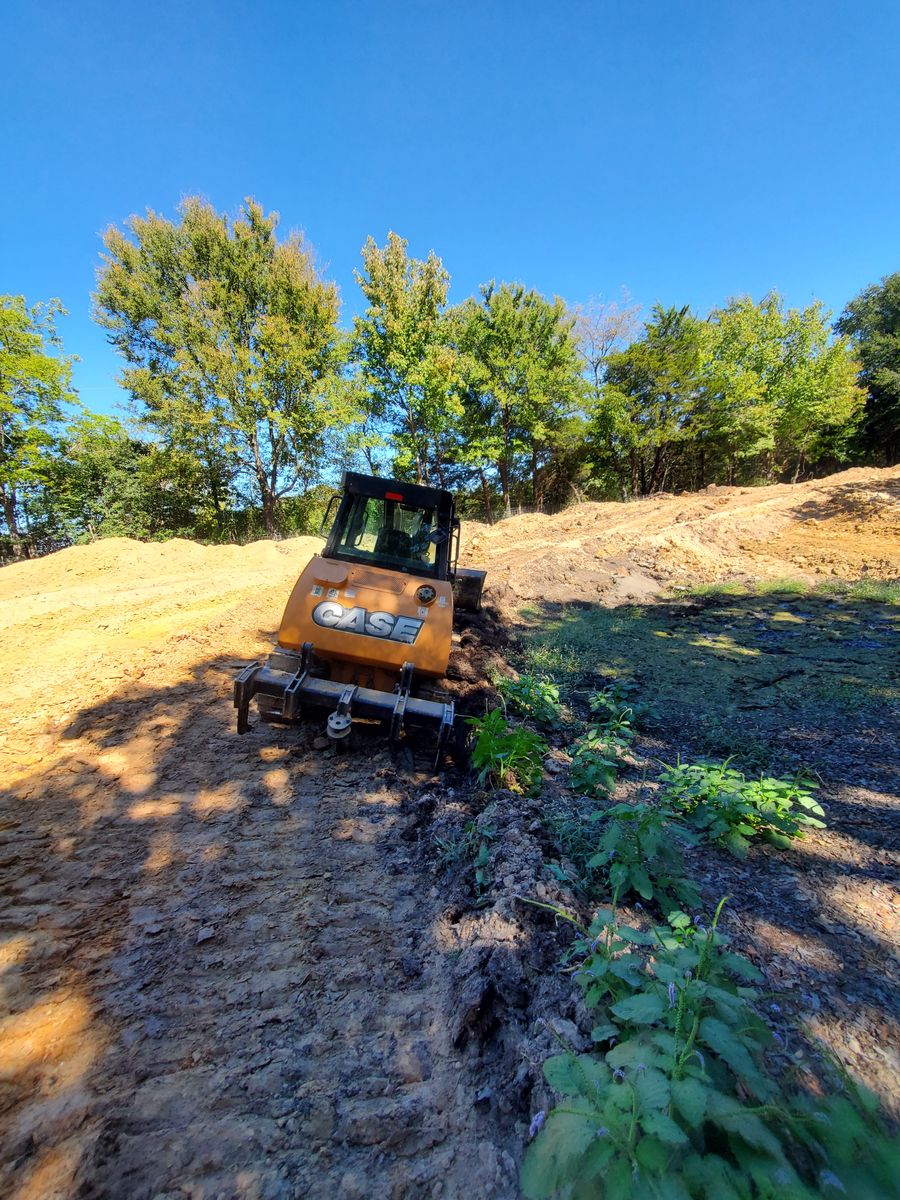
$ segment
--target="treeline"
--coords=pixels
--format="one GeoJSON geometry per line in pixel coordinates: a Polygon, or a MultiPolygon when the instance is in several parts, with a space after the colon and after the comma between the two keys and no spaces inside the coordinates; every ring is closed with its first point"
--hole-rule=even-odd
{"type": "Polygon", "coordinates": [[[654,307],[642,325],[635,305],[594,303],[574,309],[520,285],[490,282],[456,306],[448,303],[450,277],[435,253],[417,261],[394,233],[383,247],[367,241],[357,279],[367,305],[350,330],[341,329],[338,288],[324,278],[302,236],[277,237],[277,218],[249,200],[232,221],[197,198],[185,201],[175,222],[149,212],[105,233],[93,313],[124,361],[121,382],[130,400],[127,420],[91,414],[79,404],[56,328],[59,303],[29,307],[21,296],[0,297],[0,555],[5,560],[37,554],[80,540],[119,534],[143,538],[182,536],[218,542],[305,531],[314,526],[325,495],[344,466],[437,484],[460,492],[468,512],[492,520],[514,507],[557,508],[575,498],[624,498],[722,483],[757,483],[827,472],[849,462],[893,463],[900,453],[900,272],[853,299],[834,327],[820,305],[788,310],[775,292],[757,303],[742,296],[702,317],[686,308],[654,307]]]}

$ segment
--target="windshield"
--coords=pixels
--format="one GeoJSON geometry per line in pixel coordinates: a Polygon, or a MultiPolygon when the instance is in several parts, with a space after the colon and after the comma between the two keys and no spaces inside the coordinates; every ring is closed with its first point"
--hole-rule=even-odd
{"type": "Polygon", "coordinates": [[[335,557],[356,562],[378,564],[416,574],[434,575],[436,571],[436,545],[430,540],[435,528],[435,510],[409,505],[392,500],[355,495],[339,520],[333,536],[333,553],[335,557]]]}

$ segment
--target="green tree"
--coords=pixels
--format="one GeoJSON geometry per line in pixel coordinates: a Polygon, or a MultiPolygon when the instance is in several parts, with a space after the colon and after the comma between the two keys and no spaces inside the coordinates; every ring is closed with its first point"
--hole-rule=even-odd
{"type": "Polygon", "coordinates": [[[544,480],[562,436],[568,433],[570,419],[584,403],[584,385],[573,318],[560,298],[551,302],[537,292],[517,285],[490,283],[481,287],[481,300],[468,299],[454,312],[454,338],[463,358],[460,365],[460,386],[465,405],[463,451],[467,462],[484,480],[487,467],[496,472],[503,503],[509,512],[513,492],[519,480],[528,480],[531,501],[540,508],[545,496],[544,480]]]}
{"type": "Polygon", "coordinates": [[[218,531],[204,491],[202,464],[189,452],[161,446],[132,435],[120,420],[83,411],[64,428],[51,485],[54,508],[71,541],[88,541],[107,536],[124,536],[143,539],[177,536],[208,537],[218,531]]]}
{"type": "Polygon", "coordinates": [[[864,448],[889,466],[900,461],[900,271],[882,278],[880,284],[869,286],[848,304],[835,326],[839,333],[853,338],[862,363],[861,380],[868,392],[862,428],[864,448]]]}
{"type": "Polygon", "coordinates": [[[713,331],[712,353],[705,380],[701,427],[707,442],[725,453],[729,482],[736,482],[739,462],[754,464],[766,478],[788,474],[796,481],[805,468],[819,460],[844,458],[863,398],[857,383],[858,366],[846,337],[832,337],[828,314],[818,301],[803,309],[786,309],[779,295],[773,291],[757,304],[748,297],[735,298],[709,316],[713,331]]]}
{"type": "Polygon", "coordinates": [[[72,357],[64,355],[55,326],[55,316],[66,314],[58,299],[29,307],[23,296],[0,296],[0,506],[4,531],[14,558],[29,557],[39,547],[38,525],[46,527],[47,508],[42,494],[53,472],[53,457],[64,405],[75,400],[71,384],[72,357]]]}
{"type": "Polygon", "coordinates": [[[624,493],[643,494],[668,488],[698,488],[709,482],[755,482],[762,478],[797,477],[809,467],[845,459],[862,399],[856,380],[857,366],[846,337],[832,338],[821,304],[787,310],[776,292],[755,303],[748,297],[736,298],[701,321],[686,309],[655,307],[641,337],[624,350],[607,356],[589,427],[593,487],[602,494],[611,494],[618,485],[624,493]]]}
{"type": "Polygon", "coordinates": [[[335,401],[348,395],[330,387],[340,366],[337,287],[319,276],[311,251],[298,233],[279,243],[276,236],[277,218],[249,199],[233,222],[196,196],[181,203],[179,223],[152,213],[128,220],[126,233],[111,227],[104,236],[105,253],[95,296],[95,316],[128,364],[121,378],[144,419],[172,449],[189,453],[202,463],[211,504],[221,520],[234,490],[262,509],[266,531],[277,533],[279,500],[318,481],[332,429],[352,419],[350,413],[335,409],[335,401]]]}
{"type": "Polygon", "coordinates": [[[446,469],[461,411],[454,389],[458,361],[447,339],[446,306],[450,278],[434,251],[423,261],[408,256],[407,241],[391,231],[382,249],[370,237],[362,250],[364,272],[355,275],[367,301],[366,312],[354,322],[354,357],[360,366],[370,414],[389,423],[397,473],[414,477],[417,482],[446,484],[446,469]]]}
{"type": "Polygon", "coordinates": [[[640,338],[624,350],[607,356],[604,385],[594,409],[590,426],[596,472],[602,487],[610,475],[618,475],[632,495],[645,495],[671,486],[684,451],[694,437],[696,416],[704,371],[710,352],[709,327],[685,308],[655,306],[640,338]]]}

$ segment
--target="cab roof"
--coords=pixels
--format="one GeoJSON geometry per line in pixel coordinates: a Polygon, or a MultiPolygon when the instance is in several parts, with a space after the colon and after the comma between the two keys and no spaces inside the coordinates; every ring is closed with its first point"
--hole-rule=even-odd
{"type": "Polygon", "coordinates": [[[417,507],[437,510],[441,514],[452,517],[454,510],[454,500],[452,492],[428,486],[346,471],[343,476],[342,485],[345,494],[364,496],[395,501],[417,507]]]}

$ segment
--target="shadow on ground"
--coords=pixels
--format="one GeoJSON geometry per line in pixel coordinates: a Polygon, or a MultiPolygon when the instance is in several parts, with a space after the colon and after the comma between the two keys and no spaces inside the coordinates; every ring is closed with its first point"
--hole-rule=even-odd
{"type": "Polygon", "coordinates": [[[745,864],[709,847],[690,853],[690,867],[710,905],[726,892],[733,897],[727,920],[744,950],[765,969],[773,986],[793,998],[793,1006],[836,1048],[857,1076],[876,1087],[896,1116],[900,1108],[894,1052],[900,1030],[896,876],[900,843],[900,750],[896,737],[900,707],[900,606],[789,590],[761,595],[718,594],[632,607],[531,605],[523,611],[516,665],[553,675],[585,713],[588,694],[616,677],[639,683],[639,699],[654,706],[638,744],[647,765],[640,772],[652,781],[660,762],[729,759],[748,774],[808,772],[818,781],[829,828],[798,843],[788,852],[757,848],[745,864]]]}
{"type": "Polygon", "coordinates": [[[448,922],[429,867],[417,857],[431,777],[393,759],[375,739],[331,759],[309,750],[317,732],[258,727],[242,739],[235,735],[229,693],[238,662],[223,655],[198,662],[184,678],[162,687],[136,683],[78,714],[64,730],[52,757],[0,793],[5,878],[1,981],[9,1015],[0,1025],[3,1195],[11,1200],[44,1200],[49,1196],[134,1200],[176,1193],[197,1200],[428,1194],[439,1179],[447,1196],[513,1196],[520,1102],[500,1113],[495,1103],[473,1104],[487,1068],[504,1057],[496,1036],[498,995],[476,990],[473,1009],[456,1003],[456,966],[466,946],[448,922]]]}

